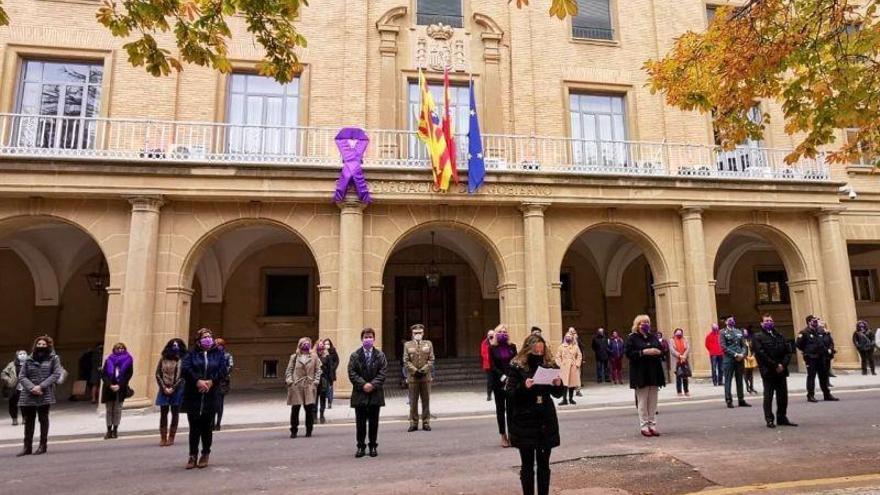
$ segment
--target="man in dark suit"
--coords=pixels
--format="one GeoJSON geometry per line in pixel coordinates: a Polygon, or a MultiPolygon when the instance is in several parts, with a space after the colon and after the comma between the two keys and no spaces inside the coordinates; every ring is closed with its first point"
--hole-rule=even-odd
{"type": "Polygon", "coordinates": [[[787,418],[788,393],[787,386],[788,368],[792,355],[792,349],[784,336],[775,329],[774,321],[769,314],[765,314],[762,319],[761,327],[763,331],[756,333],[753,337],[753,346],[763,384],[763,406],[766,423],[768,428],[775,428],[777,424],[785,426],[798,426],[787,418]],[[772,405],[774,395],[776,395],[777,412],[774,418],[772,405]]]}
{"type": "Polygon", "coordinates": [[[348,368],[349,377],[353,387],[351,395],[351,407],[355,409],[356,421],[357,459],[366,455],[366,447],[369,446],[369,454],[372,458],[377,456],[377,438],[380,408],[385,405],[383,388],[386,376],[387,364],[387,359],[382,351],[374,347],[375,339],[375,331],[371,328],[364,328],[361,333],[362,347],[358,348],[350,357],[348,368]],[[366,444],[367,430],[369,430],[369,445],[366,444]]]}

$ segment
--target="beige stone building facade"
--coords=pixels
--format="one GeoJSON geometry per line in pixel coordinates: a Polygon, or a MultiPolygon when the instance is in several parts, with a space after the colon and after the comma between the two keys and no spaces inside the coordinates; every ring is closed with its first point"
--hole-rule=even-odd
{"type": "MultiPolygon", "coordinates": [[[[197,327],[209,326],[225,337],[237,359],[233,388],[280,387],[283,363],[301,336],[332,338],[346,363],[365,325],[378,329],[380,345],[395,359],[409,323],[423,322],[441,360],[477,356],[483,332],[503,321],[519,341],[537,325],[557,344],[565,327],[574,326],[588,339],[599,326],[627,333],[635,314],[648,313],[663,332],[681,326],[695,343],[695,370],[708,371],[702,337],[719,315],[733,313],[745,327],[769,311],[791,336],[809,313],[823,315],[839,344],[838,367],[858,365],[850,337],[858,317],[880,327],[880,182],[868,165],[827,165],[821,158],[785,165],[782,158],[794,142],[784,132],[776,102],[756,102],[756,118],[770,114],[765,138],[725,153],[715,146],[709,118],[671,108],[646,89],[642,63],[665,52],[676,33],[705,27],[708,5],[701,1],[581,0],[583,16],[563,21],[547,17],[548,0],[536,0],[522,11],[501,0],[388,0],[329,3],[304,9],[298,23],[309,41],[299,79],[283,87],[252,72],[259,55],[240,18],[234,18],[233,75],[190,66],[169,77],[154,78],[128,64],[122,40],[114,39],[94,21],[95,1],[17,0],[6,3],[13,24],[0,32],[0,356],[9,356],[43,333],[51,334],[72,374],[79,356],[97,343],[125,342],[136,358],[134,405],[147,405],[156,394],[152,373],[160,350],[172,336],[190,340],[197,327]],[[458,137],[463,183],[444,194],[433,190],[424,150],[413,133],[417,70],[423,69],[436,92],[444,67],[450,68],[457,133],[467,133],[469,81],[473,79],[487,170],[486,183],[475,195],[466,192],[466,136],[458,137]],[[332,138],[342,126],[364,127],[371,140],[364,164],[374,203],[331,202],[341,162],[332,138]]],[[[350,388],[342,370],[339,388],[350,388]]]]}

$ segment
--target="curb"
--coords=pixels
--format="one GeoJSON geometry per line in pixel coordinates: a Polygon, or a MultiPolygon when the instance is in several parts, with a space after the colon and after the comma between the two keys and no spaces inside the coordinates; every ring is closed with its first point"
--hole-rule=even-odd
{"type": "MultiPolygon", "coordinates": [[[[571,413],[631,406],[632,400],[595,403],[562,409],[557,408],[557,411],[571,413]]],[[[290,425],[286,422],[267,422],[265,423],[236,423],[223,425],[225,430],[287,429],[290,425]]],[[[704,404],[717,400],[723,403],[723,397],[719,396],[680,398],[676,397],[658,401],[659,405],[669,405],[704,404]]],[[[494,411],[476,410],[474,411],[460,411],[452,415],[441,417],[433,416],[433,419],[441,421],[466,418],[471,419],[494,418],[494,411]]],[[[52,436],[49,441],[70,441],[90,439],[95,440],[102,440],[102,432],[52,436]]],[[[141,438],[152,435],[158,437],[158,428],[127,431],[119,435],[119,439],[128,439],[141,438]]],[[[836,391],[847,392],[867,390],[880,390],[880,384],[875,385],[863,385],[834,387],[836,391]]],[[[381,423],[397,423],[410,421],[408,415],[383,416],[381,423]]],[[[355,424],[354,418],[337,420],[324,426],[346,426],[355,424]]],[[[20,446],[21,442],[17,440],[0,440],[0,449],[12,446],[20,446]]],[[[805,390],[789,390],[789,398],[794,394],[806,392],[805,390]]],[[[178,429],[179,434],[188,432],[188,428],[184,427],[178,429]]],[[[323,426],[316,423],[316,428],[323,426]]],[[[136,412],[135,415],[144,415],[136,412]]]]}

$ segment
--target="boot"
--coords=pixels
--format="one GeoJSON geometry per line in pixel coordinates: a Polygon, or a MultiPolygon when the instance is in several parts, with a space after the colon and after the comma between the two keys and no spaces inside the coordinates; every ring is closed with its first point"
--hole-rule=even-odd
{"type": "Polygon", "coordinates": [[[17,418],[13,418],[12,423],[13,426],[18,426],[19,423],[17,418]]]}
{"type": "Polygon", "coordinates": [[[104,439],[112,439],[113,437],[113,433],[112,426],[107,426],[107,431],[104,436],[104,439]]]}
{"type": "Polygon", "coordinates": [[[320,424],[325,424],[326,422],[325,416],[322,414],[319,419],[320,424]]]}
{"type": "Polygon", "coordinates": [[[159,447],[164,447],[168,445],[167,442],[167,428],[160,427],[160,442],[159,447]]]}
{"type": "Polygon", "coordinates": [[[33,454],[32,453],[32,446],[30,442],[26,443],[22,451],[16,455],[16,457],[20,457],[33,454]]]}
{"type": "Polygon", "coordinates": [[[208,466],[209,462],[209,454],[203,453],[199,459],[197,465],[198,469],[202,469],[208,466]]]}
{"type": "Polygon", "coordinates": [[[306,432],[305,437],[310,438],[312,435],[313,428],[306,428],[306,432]]]}
{"type": "Polygon", "coordinates": [[[41,440],[41,441],[38,448],[34,453],[34,455],[38,455],[45,454],[47,451],[47,445],[45,440],[41,440]]]}
{"type": "Polygon", "coordinates": [[[185,469],[190,470],[196,467],[197,461],[197,457],[192,455],[188,457],[188,461],[185,467],[185,469]]]}
{"type": "Polygon", "coordinates": [[[114,438],[114,439],[118,438],[118,425],[114,425],[113,427],[112,438],[114,438]]]}
{"type": "Polygon", "coordinates": [[[166,446],[170,446],[174,445],[174,442],[177,428],[175,427],[171,427],[169,431],[168,437],[167,441],[166,446]]]}

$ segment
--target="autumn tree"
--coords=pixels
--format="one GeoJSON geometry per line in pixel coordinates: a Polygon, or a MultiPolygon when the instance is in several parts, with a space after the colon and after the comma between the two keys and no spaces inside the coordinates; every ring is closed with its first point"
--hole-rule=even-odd
{"type": "Polygon", "coordinates": [[[759,139],[770,115],[757,124],[748,118],[749,111],[758,100],[767,99],[781,102],[786,132],[797,137],[799,142],[787,160],[816,156],[825,145],[833,144],[837,130],[852,129],[853,138],[828,155],[833,162],[855,162],[867,156],[880,166],[880,26],[877,19],[878,0],[865,0],[859,5],[847,0],[750,0],[741,7],[721,7],[705,32],[686,32],[675,40],[673,48],[665,57],[645,63],[652,90],[662,92],[669,104],[685,110],[694,110],[713,114],[715,129],[725,147],[732,147],[748,138],[759,139]]]}

